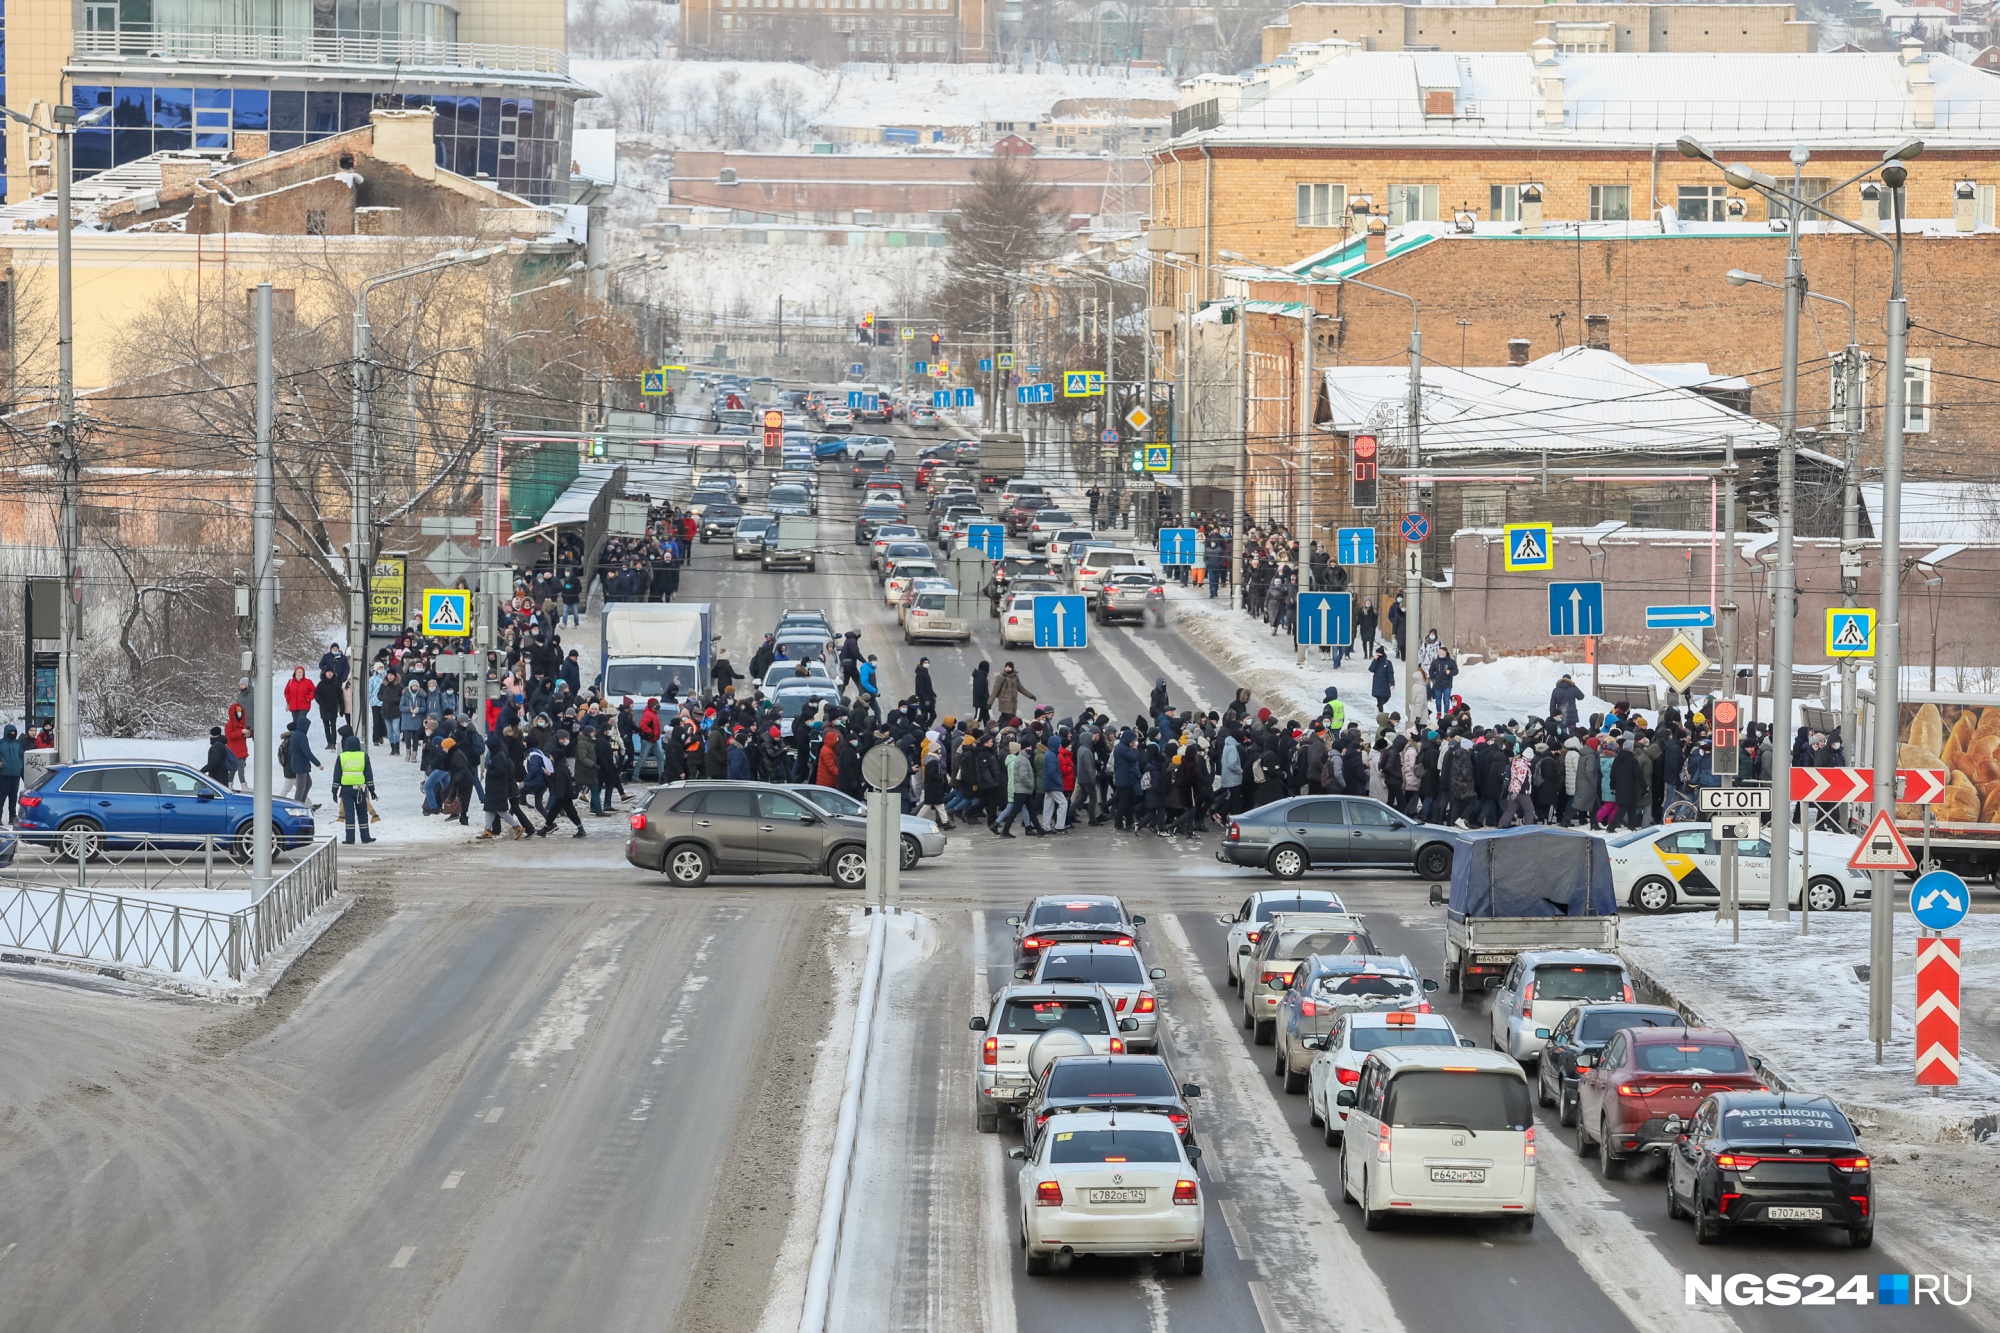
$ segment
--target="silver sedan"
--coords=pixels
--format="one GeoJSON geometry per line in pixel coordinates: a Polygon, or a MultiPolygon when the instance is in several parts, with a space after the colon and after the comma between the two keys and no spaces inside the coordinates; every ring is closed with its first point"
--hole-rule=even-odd
{"type": "MultiPolygon", "coordinates": [[[[901,870],[913,870],[921,860],[942,855],[948,841],[947,836],[935,821],[906,814],[901,816],[901,870]]],[[[795,785],[789,787],[824,814],[866,817],[866,808],[864,802],[836,789],[815,785],[795,785]]]]}

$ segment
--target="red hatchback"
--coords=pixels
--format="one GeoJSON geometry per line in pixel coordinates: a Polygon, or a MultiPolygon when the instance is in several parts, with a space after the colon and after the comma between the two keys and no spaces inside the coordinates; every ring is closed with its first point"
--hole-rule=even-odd
{"type": "Polygon", "coordinates": [[[1596,1147],[1604,1176],[1615,1179],[1627,1158],[1642,1152],[1667,1152],[1704,1097],[1727,1091],[1767,1090],[1756,1063],[1734,1035],[1722,1029],[1648,1027],[1623,1029],[1612,1035],[1596,1058],[1579,1057],[1578,1114],[1578,1152],[1585,1155],[1596,1147]]]}

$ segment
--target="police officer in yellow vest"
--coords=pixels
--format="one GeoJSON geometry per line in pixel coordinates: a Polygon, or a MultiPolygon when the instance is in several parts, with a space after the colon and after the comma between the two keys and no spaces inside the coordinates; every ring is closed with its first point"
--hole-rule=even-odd
{"type": "Polygon", "coordinates": [[[370,832],[370,799],[374,793],[374,777],[371,763],[358,738],[350,730],[343,740],[341,752],[337,757],[335,782],[339,795],[345,826],[344,843],[351,845],[356,841],[357,824],[362,844],[375,841],[370,832]]]}
{"type": "Polygon", "coordinates": [[[1324,702],[1324,715],[1327,720],[1332,737],[1337,738],[1346,725],[1346,706],[1338,697],[1337,687],[1328,686],[1325,691],[1324,702]]]}

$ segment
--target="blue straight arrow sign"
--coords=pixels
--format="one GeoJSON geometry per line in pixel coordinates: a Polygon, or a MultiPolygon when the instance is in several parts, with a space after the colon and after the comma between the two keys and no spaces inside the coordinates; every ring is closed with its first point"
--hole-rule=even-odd
{"type": "Polygon", "coordinates": [[[1159,561],[1163,567],[1191,566],[1195,563],[1199,532],[1193,528],[1162,528],[1158,534],[1159,561]]]}
{"type": "Polygon", "coordinates": [[[1377,563],[1376,555],[1375,530],[1371,528],[1342,528],[1337,530],[1336,560],[1340,565],[1361,566],[1370,566],[1377,563]]]}
{"type": "Polygon", "coordinates": [[[1037,648],[1082,648],[1086,646],[1087,616],[1084,596],[1043,594],[1032,598],[1034,641],[1037,648]]]}
{"type": "Polygon", "coordinates": [[[1549,584],[1549,634],[1558,637],[1596,637],[1604,633],[1603,583],[1599,581],[1583,582],[1557,582],[1549,584]]]}
{"type": "Polygon", "coordinates": [[[1342,646],[1352,642],[1351,593],[1303,592],[1298,595],[1296,624],[1298,644],[1328,646],[1342,646]]]}
{"type": "Polygon", "coordinates": [[[968,524],[965,530],[966,544],[970,547],[984,551],[990,560],[998,561],[1004,558],[1004,547],[1005,527],[996,523],[968,524]]]}
{"type": "Polygon", "coordinates": [[[1645,612],[1647,628],[1713,628],[1718,624],[1713,606],[1701,604],[1649,606],[1645,612]]]}

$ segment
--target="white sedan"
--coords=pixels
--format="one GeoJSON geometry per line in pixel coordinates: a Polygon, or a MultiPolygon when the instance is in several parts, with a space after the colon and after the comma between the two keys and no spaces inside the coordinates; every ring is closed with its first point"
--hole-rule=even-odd
{"type": "MultiPolygon", "coordinates": [[[[1642,829],[1611,838],[1608,851],[1617,894],[1645,913],[1663,913],[1679,902],[1716,906],[1721,902],[1721,846],[1705,824],[1679,823],[1642,829]]],[[[1864,873],[1846,866],[1857,840],[1850,836],[1820,833],[1812,837],[1810,877],[1803,872],[1798,835],[1794,831],[1789,903],[1799,906],[1802,886],[1810,885],[1809,905],[1813,912],[1836,911],[1850,901],[1870,898],[1870,882],[1864,873]]],[[[1739,902],[1745,906],[1767,906],[1770,899],[1770,844],[1767,836],[1738,842],[1739,902]]]]}
{"type": "Polygon", "coordinates": [[[935,561],[919,558],[905,557],[894,561],[884,585],[885,605],[898,606],[903,599],[905,592],[916,578],[937,579],[940,575],[935,561]]]}
{"type": "Polygon", "coordinates": [[[1034,624],[1034,596],[1027,594],[1009,596],[1001,613],[1001,636],[1003,647],[1034,646],[1035,641],[1034,624]]]}
{"type": "Polygon", "coordinates": [[[892,465],[896,457],[894,442],[889,436],[858,436],[849,441],[846,456],[853,462],[878,461],[892,465]]]}
{"type": "Polygon", "coordinates": [[[1253,958],[1264,928],[1276,912],[1345,913],[1347,909],[1338,894],[1329,890],[1288,888],[1250,893],[1237,912],[1219,918],[1220,923],[1230,928],[1226,946],[1229,972],[1228,985],[1240,988],[1245,969],[1254,965],[1253,958]]]}
{"type": "Polygon", "coordinates": [[[1342,1137],[1348,1109],[1335,1103],[1338,1090],[1358,1085],[1360,1070],[1369,1052],[1383,1047],[1426,1045],[1452,1047],[1474,1045],[1470,1038],[1461,1038],[1449,1021],[1439,1014],[1401,1010],[1352,1012],[1337,1018],[1327,1035],[1307,1041],[1316,1051],[1308,1071],[1307,1093],[1310,1125],[1324,1128],[1325,1143],[1335,1146],[1342,1137]]]}
{"type": "Polygon", "coordinates": [[[1204,1206],[1195,1165],[1201,1149],[1184,1147],[1173,1121],[1160,1114],[1077,1112],[1065,1115],[1061,1131],[1043,1133],[1034,1148],[1010,1148],[1009,1156],[1025,1162],[1018,1175],[1021,1214],[1019,1228],[1027,1275],[1041,1277],[1072,1255],[1162,1255],[1169,1260],[1169,1271],[1189,1276],[1201,1275],[1205,1261],[1204,1206]]]}

